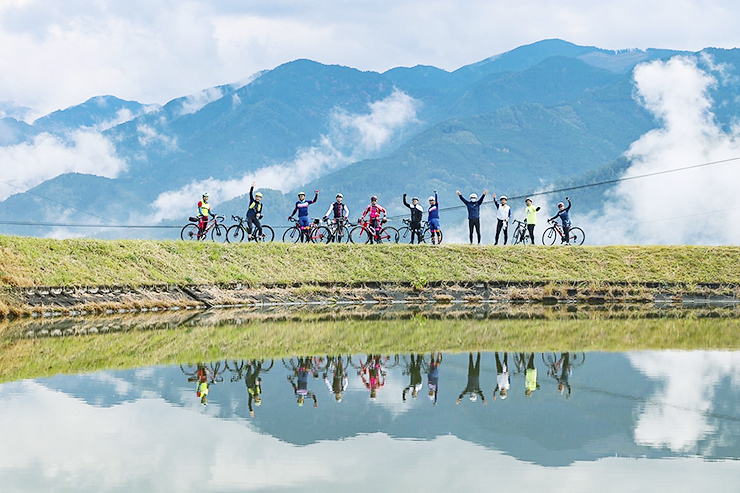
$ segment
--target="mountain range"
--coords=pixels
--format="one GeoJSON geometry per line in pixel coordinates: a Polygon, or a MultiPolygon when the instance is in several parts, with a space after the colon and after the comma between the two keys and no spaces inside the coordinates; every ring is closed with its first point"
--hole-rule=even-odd
{"type": "MultiPolygon", "coordinates": [[[[29,110],[0,103],[0,154],[13,171],[0,183],[6,220],[0,227],[2,234],[117,237],[178,237],[178,229],[108,229],[61,227],[52,224],[179,225],[193,214],[202,191],[209,190],[216,212],[243,215],[252,179],[264,193],[266,222],[282,226],[299,189],[321,190],[319,202],[311,211],[315,217],[324,214],[336,192],[342,191],[354,217],[375,193],[392,215],[403,215],[402,194],[425,197],[438,189],[442,208],[461,205],[454,191],[523,195],[557,184],[572,185],[625,168],[623,156],[635,140],[661,123],[636,99],[632,70],[640,63],[682,55],[695,57],[699,66],[722,66],[725,77],[711,89],[714,116],[722,127],[731,128],[740,106],[740,95],[732,81],[740,64],[740,50],[707,49],[697,54],[664,49],[612,51],[548,39],[449,72],[431,66],[399,67],[380,73],[304,60],[294,60],[238,83],[219,86],[157,106],[99,95],[79,105],[46,115],[28,124],[21,119],[29,110]],[[71,163],[55,169],[60,154],[66,155],[71,163]]],[[[585,211],[599,209],[605,188],[570,194],[585,211]]],[[[463,220],[460,211],[449,211],[450,221],[463,220]]]]}

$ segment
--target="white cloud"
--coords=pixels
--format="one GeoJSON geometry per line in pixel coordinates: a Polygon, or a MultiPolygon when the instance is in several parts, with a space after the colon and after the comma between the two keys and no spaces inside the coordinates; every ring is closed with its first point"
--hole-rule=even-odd
{"type": "MultiPolygon", "coordinates": [[[[620,182],[606,203],[604,216],[586,218],[574,216],[575,223],[582,223],[591,242],[603,243],[700,244],[740,244],[740,196],[736,190],[740,174],[737,161],[689,170],[620,182]]],[[[724,132],[714,119],[709,91],[718,82],[712,75],[700,69],[692,58],[675,57],[666,62],[658,61],[642,65],[635,69],[634,76],[637,95],[642,104],[660,121],[660,127],[649,132],[632,144],[626,155],[632,162],[623,176],[627,178],[740,157],[740,134],[724,132]]]]}
{"type": "Polygon", "coordinates": [[[183,115],[195,113],[208,104],[219,99],[223,96],[221,89],[213,87],[215,88],[208,88],[186,97],[183,101],[179,114],[183,115]]]}
{"type": "Polygon", "coordinates": [[[408,125],[416,121],[417,101],[400,91],[395,91],[385,99],[370,104],[368,114],[351,114],[341,111],[335,113],[331,133],[323,136],[315,146],[298,150],[292,161],[262,168],[239,179],[223,180],[212,178],[191,183],[180,189],[160,194],[152,205],[155,212],[150,219],[155,222],[163,219],[181,217],[193,209],[194,204],[204,191],[208,191],[215,209],[218,203],[226,201],[243,194],[250,186],[252,181],[257,181],[259,187],[269,188],[286,192],[326,173],[340,168],[372,154],[391,142],[393,138],[408,125]]]}
{"type": "Polygon", "coordinates": [[[41,183],[64,173],[76,172],[114,178],[127,168],[127,163],[116,155],[115,149],[111,142],[99,133],[92,131],[80,131],[69,134],[67,142],[56,136],[45,133],[39,135],[30,142],[0,148],[0,160],[3,164],[3,181],[13,186],[0,186],[0,201],[13,194],[27,190],[41,183]]]}

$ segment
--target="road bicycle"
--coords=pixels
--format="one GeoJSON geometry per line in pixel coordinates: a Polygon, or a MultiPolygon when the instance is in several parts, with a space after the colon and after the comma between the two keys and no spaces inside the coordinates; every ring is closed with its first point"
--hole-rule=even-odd
{"type": "MultiPolygon", "coordinates": [[[[320,219],[314,218],[312,222],[309,224],[307,236],[307,241],[315,243],[328,243],[331,237],[331,231],[326,227],[320,225],[320,219]]],[[[286,230],[282,237],[282,241],[288,243],[296,243],[302,240],[302,228],[298,225],[298,220],[294,218],[290,218],[290,221],[295,223],[294,225],[286,230]]]]}
{"type": "Polygon", "coordinates": [[[198,224],[200,219],[196,217],[189,217],[190,222],[183,227],[180,235],[182,240],[191,241],[202,241],[206,239],[210,233],[212,241],[222,241],[226,240],[227,232],[227,228],[222,224],[225,218],[223,215],[212,215],[211,219],[207,220],[204,230],[201,232],[198,224]]]}
{"type": "Polygon", "coordinates": [[[512,245],[521,244],[533,244],[533,243],[528,230],[526,221],[513,220],[516,225],[512,238],[512,245]]]}
{"type": "Polygon", "coordinates": [[[325,226],[329,231],[330,235],[327,242],[342,243],[346,243],[350,241],[350,232],[347,226],[349,223],[348,219],[343,217],[341,218],[324,218],[325,226]]]}
{"type": "MultiPolygon", "coordinates": [[[[410,227],[410,219],[403,219],[404,224],[407,225],[398,229],[399,243],[411,243],[412,237],[412,231],[410,227]]],[[[422,221],[420,228],[421,234],[421,242],[425,243],[427,242],[431,242],[431,230],[427,221],[422,221]]],[[[441,230],[438,233],[439,243],[441,243],[443,236],[441,230]]],[[[419,238],[412,238],[418,242],[419,238]]]]}
{"type": "MultiPolygon", "coordinates": [[[[558,237],[562,243],[566,242],[562,227],[556,220],[547,220],[552,225],[544,231],[542,238],[542,243],[545,245],[553,245],[558,237]]],[[[580,245],[584,243],[585,239],[585,234],[581,228],[577,227],[571,227],[569,231],[569,237],[567,243],[571,244],[580,245]]]]}
{"type": "MultiPolygon", "coordinates": [[[[353,243],[398,243],[399,239],[399,233],[397,229],[393,227],[381,227],[377,229],[371,226],[369,221],[358,219],[358,223],[350,232],[350,241],[353,243]]],[[[386,221],[384,219],[381,224],[386,221]]]]}
{"type": "Polygon", "coordinates": [[[226,234],[226,241],[230,243],[239,243],[243,242],[245,238],[249,241],[262,242],[272,242],[274,239],[274,230],[269,225],[261,224],[262,234],[258,234],[257,227],[250,235],[247,225],[247,220],[239,216],[232,215],[232,220],[239,222],[229,227],[226,234]]]}

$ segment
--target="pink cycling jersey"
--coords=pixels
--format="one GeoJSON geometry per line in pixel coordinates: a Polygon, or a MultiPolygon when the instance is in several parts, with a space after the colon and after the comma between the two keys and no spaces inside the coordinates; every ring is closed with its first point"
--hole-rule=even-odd
{"type": "Polygon", "coordinates": [[[363,219],[369,212],[370,214],[370,219],[375,219],[379,218],[381,214],[386,214],[386,210],[381,206],[376,204],[377,205],[370,204],[365,210],[362,215],[363,219]]]}

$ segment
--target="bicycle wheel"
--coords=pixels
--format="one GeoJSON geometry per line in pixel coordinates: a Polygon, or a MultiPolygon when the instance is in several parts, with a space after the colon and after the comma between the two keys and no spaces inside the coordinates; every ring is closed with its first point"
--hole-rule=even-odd
{"type": "Polygon", "coordinates": [[[227,231],[226,227],[220,224],[215,224],[212,229],[211,234],[212,241],[217,242],[221,242],[226,241],[227,235],[227,231]]]}
{"type": "Polygon", "coordinates": [[[581,228],[577,227],[572,227],[569,232],[569,243],[577,245],[582,245],[585,240],[585,234],[581,228]]]}
{"type": "Polygon", "coordinates": [[[311,242],[316,243],[329,243],[332,239],[332,234],[328,228],[324,226],[318,226],[318,227],[311,229],[311,233],[310,238],[311,242]]]}
{"type": "MultiPolygon", "coordinates": [[[[425,244],[432,241],[432,234],[431,229],[427,227],[424,231],[422,236],[422,240],[425,244]]],[[[437,230],[437,237],[433,239],[435,243],[441,244],[443,236],[441,230],[437,230]]]]}
{"type": "Polygon", "coordinates": [[[199,228],[197,224],[190,223],[184,226],[181,232],[181,239],[187,241],[197,241],[201,239],[198,235],[199,231],[199,228]]]}
{"type": "Polygon", "coordinates": [[[269,226],[263,223],[262,228],[262,236],[256,233],[254,239],[258,243],[271,243],[275,238],[275,231],[269,226]]]}
{"type": "Polygon", "coordinates": [[[229,243],[240,243],[244,240],[245,234],[244,228],[240,224],[236,224],[229,227],[226,232],[226,241],[229,243]]]}
{"type": "Polygon", "coordinates": [[[333,241],[336,243],[348,243],[350,240],[350,231],[346,226],[342,226],[337,228],[333,235],[333,241]]]}
{"type": "Polygon", "coordinates": [[[398,229],[399,244],[400,243],[410,243],[411,239],[411,231],[409,227],[404,226],[404,227],[398,229]]]}
{"type": "Polygon", "coordinates": [[[542,237],[542,241],[543,245],[553,245],[559,236],[555,228],[551,226],[545,230],[542,237]]]}
{"type": "Polygon", "coordinates": [[[513,234],[512,241],[512,245],[516,245],[522,242],[522,237],[521,228],[518,227],[514,232],[513,234]]]}
{"type": "Polygon", "coordinates": [[[286,243],[296,243],[300,241],[301,236],[301,232],[299,226],[294,226],[287,229],[284,233],[282,237],[282,241],[286,243]]]}
{"type": "Polygon", "coordinates": [[[370,236],[367,229],[362,226],[355,226],[350,232],[350,241],[353,243],[370,243],[370,236]]]}
{"type": "Polygon", "coordinates": [[[389,226],[381,229],[378,233],[377,243],[398,243],[399,234],[397,229],[389,226]]]}

